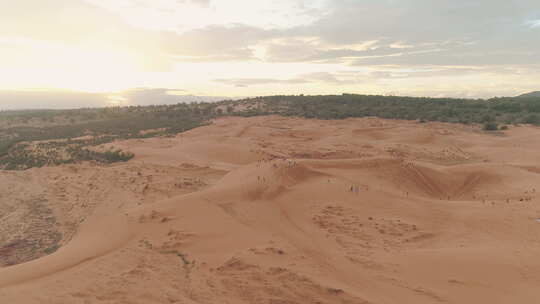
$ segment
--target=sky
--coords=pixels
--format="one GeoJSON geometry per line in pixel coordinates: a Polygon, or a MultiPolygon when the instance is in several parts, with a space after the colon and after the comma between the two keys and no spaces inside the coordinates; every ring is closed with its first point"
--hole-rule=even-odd
{"type": "Polygon", "coordinates": [[[337,94],[346,93],[446,97],[486,98],[497,96],[511,96],[540,89],[540,0],[213,0],[1,0],[0,5],[0,109],[171,103],[194,96],[231,97],[285,94],[337,94]]]}

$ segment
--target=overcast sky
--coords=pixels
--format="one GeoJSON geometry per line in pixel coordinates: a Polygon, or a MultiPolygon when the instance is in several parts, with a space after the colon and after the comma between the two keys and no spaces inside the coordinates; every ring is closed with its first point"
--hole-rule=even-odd
{"type": "Polygon", "coordinates": [[[157,0],[19,0],[0,2],[0,108],[93,106],[111,104],[147,104],[177,101],[180,95],[230,96],[249,96],[283,94],[336,94],[344,93],[409,95],[418,96],[485,97],[512,95],[540,89],[540,1],[535,0],[157,0]]]}

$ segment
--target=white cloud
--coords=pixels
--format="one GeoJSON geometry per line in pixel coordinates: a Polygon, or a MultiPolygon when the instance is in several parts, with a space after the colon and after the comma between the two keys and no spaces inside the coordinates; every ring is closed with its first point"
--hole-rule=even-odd
{"type": "Polygon", "coordinates": [[[530,20],[525,23],[532,28],[540,28],[540,19],[538,20],[530,20]]]}

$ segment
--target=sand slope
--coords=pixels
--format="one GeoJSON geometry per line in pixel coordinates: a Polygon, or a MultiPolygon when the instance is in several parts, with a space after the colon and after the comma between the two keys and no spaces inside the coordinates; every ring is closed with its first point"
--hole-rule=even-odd
{"type": "Polygon", "coordinates": [[[273,117],[225,118],[173,138],[160,138],[119,142],[113,145],[135,152],[136,158],[128,163],[103,168],[86,165],[1,173],[3,198],[0,216],[5,221],[0,236],[12,245],[1,247],[3,265],[21,264],[0,268],[0,302],[13,303],[467,303],[535,303],[540,296],[540,222],[540,210],[536,193],[540,179],[539,128],[516,127],[502,134],[486,134],[470,126],[383,120],[372,118],[329,121],[273,117]],[[47,240],[31,228],[38,224],[49,234],[61,234],[48,240],[63,247],[48,256],[38,245],[35,252],[26,252],[20,240],[35,238],[47,240]],[[46,209],[42,216],[26,216],[46,209]]]}

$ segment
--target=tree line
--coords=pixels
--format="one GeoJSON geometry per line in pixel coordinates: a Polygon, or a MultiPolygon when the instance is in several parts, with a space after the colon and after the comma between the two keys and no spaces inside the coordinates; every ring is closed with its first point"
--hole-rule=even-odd
{"type": "Polygon", "coordinates": [[[481,124],[485,130],[490,131],[501,129],[513,124],[527,124],[540,125],[540,97],[472,99],[409,97],[370,95],[343,94],[339,95],[281,95],[230,100],[212,103],[196,103],[186,104],[95,108],[68,110],[4,111],[0,112],[0,147],[0,169],[24,169],[41,166],[84,161],[96,161],[102,163],[125,161],[132,157],[128,152],[117,151],[111,152],[97,152],[87,148],[120,139],[139,138],[158,136],[171,136],[210,123],[211,119],[225,115],[242,116],[275,115],[322,119],[342,119],[354,117],[368,117],[373,116],[381,118],[415,120],[422,122],[434,121],[469,124],[481,124]],[[29,144],[38,141],[50,141],[50,147],[35,149],[29,144]],[[91,139],[77,139],[87,135],[91,139]],[[54,141],[60,139],[68,139],[65,141],[54,141]]]}

